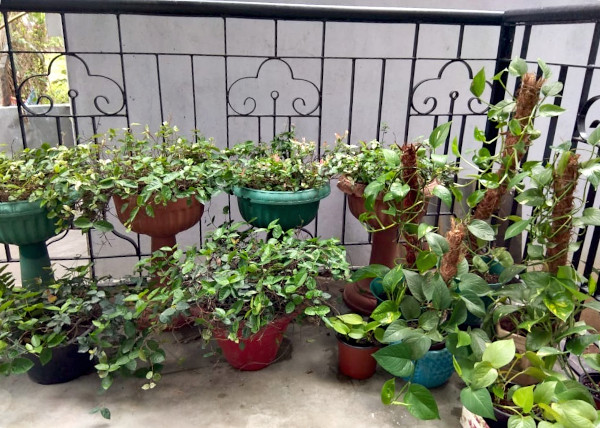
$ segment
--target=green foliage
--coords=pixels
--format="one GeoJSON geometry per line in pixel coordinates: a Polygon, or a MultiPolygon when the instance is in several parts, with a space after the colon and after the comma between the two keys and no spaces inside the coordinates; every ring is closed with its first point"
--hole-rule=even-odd
{"type": "Polygon", "coordinates": [[[333,173],[330,169],[329,157],[325,156],[320,161],[317,157],[316,142],[296,139],[293,129],[278,135],[269,143],[255,143],[251,141],[239,144],[224,152],[228,159],[227,171],[231,179],[231,185],[269,191],[297,191],[322,187],[328,183],[333,173]]]}
{"type": "MultiPolygon", "coordinates": [[[[27,371],[34,365],[27,356],[37,356],[43,365],[52,358],[52,348],[78,343],[80,353],[86,353],[97,362],[96,367],[103,389],[109,389],[116,375],[130,375],[136,372],[151,373],[142,387],[147,390],[160,379],[160,371],[166,354],[153,337],[168,325],[157,321],[157,317],[164,309],[177,304],[177,293],[165,288],[143,289],[143,284],[100,287],[97,282],[89,278],[89,265],[75,268],[44,290],[32,291],[15,286],[11,277],[3,273],[4,267],[0,269],[0,375],[19,374],[27,371]]],[[[103,417],[110,414],[102,411],[103,417]]]]}
{"type": "Polygon", "coordinates": [[[342,176],[352,188],[357,184],[366,186],[362,195],[365,201],[366,212],[359,219],[369,231],[381,230],[391,226],[377,217],[375,210],[376,201],[380,200],[387,205],[384,213],[388,215],[392,223],[416,228],[416,222],[423,210],[428,196],[432,193],[440,198],[450,207],[455,192],[454,175],[459,169],[455,163],[448,161],[447,156],[436,154],[436,149],[445,142],[449,135],[451,123],[445,123],[434,129],[428,139],[404,148],[415,153],[415,164],[408,165],[404,159],[403,148],[396,144],[386,148],[379,141],[361,142],[358,146],[346,144],[340,136],[335,147],[326,157],[329,168],[333,175],[342,176]],[[425,188],[435,182],[433,190],[425,188]]]}
{"type": "Polygon", "coordinates": [[[466,384],[460,395],[462,404],[470,411],[486,418],[495,419],[493,411],[494,406],[510,415],[508,426],[513,427],[520,426],[525,427],[561,426],[575,428],[579,426],[596,426],[600,419],[593,405],[593,400],[589,392],[579,383],[565,379],[563,375],[552,370],[553,362],[552,354],[541,350],[537,353],[529,352],[522,354],[516,353],[513,339],[489,343],[482,354],[473,353],[466,357],[464,353],[460,356],[455,356],[457,371],[466,384]],[[536,385],[520,386],[513,383],[516,378],[524,374],[534,375],[540,381],[536,385]],[[531,367],[523,369],[518,363],[523,357],[530,361],[531,367]]]}
{"type": "MultiPolygon", "coordinates": [[[[316,238],[301,240],[294,237],[294,231],[283,232],[280,226],[274,221],[267,229],[252,229],[247,223],[235,222],[222,225],[213,231],[207,238],[202,248],[190,247],[185,253],[179,250],[169,257],[163,252],[156,253],[140,265],[152,275],[160,277],[163,283],[174,289],[181,289],[180,301],[199,314],[200,322],[210,330],[218,328],[227,330],[229,339],[237,342],[240,337],[248,337],[273,320],[303,312],[307,315],[325,316],[330,308],[324,304],[330,295],[318,288],[316,278],[319,273],[330,273],[332,277],[341,279],[349,277],[349,269],[344,248],[334,239],[325,240],[316,238]],[[270,234],[267,238],[263,238],[264,233],[270,234]]],[[[172,313],[166,312],[162,317],[170,317],[172,313]]]]}
{"type": "MultiPolygon", "coordinates": [[[[98,149],[100,155],[98,175],[95,180],[89,182],[90,186],[97,186],[99,194],[111,194],[126,199],[133,196],[136,204],[132,207],[124,206],[123,210],[130,208],[131,212],[126,226],[130,226],[140,209],[144,209],[149,216],[153,217],[153,206],[166,204],[179,199],[195,198],[201,203],[205,203],[229,182],[225,160],[213,143],[196,134],[191,141],[178,135],[178,128],[165,122],[160,127],[158,131],[153,134],[147,126],[141,136],[136,136],[132,130],[126,129],[119,135],[115,129],[109,130],[101,139],[98,149]]],[[[104,203],[104,197],[99,197],[98,204],[104,203]]],[[[84,222],[85,218],[79,221],[84,222]]]]}

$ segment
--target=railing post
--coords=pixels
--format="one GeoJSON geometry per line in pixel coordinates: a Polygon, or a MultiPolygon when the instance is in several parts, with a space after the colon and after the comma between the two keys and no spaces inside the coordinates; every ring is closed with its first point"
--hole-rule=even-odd
{"type": "MultiPolygon", "coordinates": [[[[515,26],[512,24],[507,24],[503,23],[500,28],[500,32],[496,60],[494,75],[498,74],[502,70],[510,65],[510,58],[513,48],[515,32],[515,26]]],[[[492,89],[490,99],[490,104],[495,104],[503,100],[505,96],[505,89],[508,77],[505,72],[500,79],[492,82],[492,89]]],[[[485,130],[486,140],[490,141],[498,135],[498,129],[491,123],[487,121],[485,130]]],[[[496,140],[487,146],[492,154],[496,151],[496,140]]]]}

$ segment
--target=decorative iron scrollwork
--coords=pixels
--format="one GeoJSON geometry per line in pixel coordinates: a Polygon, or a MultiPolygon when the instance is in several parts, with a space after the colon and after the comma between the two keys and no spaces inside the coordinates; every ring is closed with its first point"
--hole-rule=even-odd
{"type": "MultiPolygon", "coordinates": [[[[447,62],[442,66],[438,73],[437,77],[424,80],[415,85],[412,92],[411,105],[411,109],[415,111],[418,115],[443,114],[447,115],[460,114],[462,113],[456,110],[456,102],[461,96],[459,90],[451,90],[448,94],[449,100],[449,111],[440,112],[436,112],[439,103],[437,96],[428,96],[423,99],[419,109],[414,101],[418,99],[419,88],[427,86],[427,83],[442,80],[445,72],[451,64],[462,64],[466,69],[469,82],[473,79],[473,72],[471,66],[463,60],[456,59],[447,62]]],[[[464,113],[477,115],[484,114],[487,110],[487,106],[476,97],[470,96],[466,102],[467,111],[464,113]],[[477,109],[476,105],[483,106],[483,109],[477,109]]],[[[491,89],[491,84],[486,82],[487,86],[491,89]]]]}
{"type": "Polygon", "coordinates": [[[279,58],[270,58],[262,62],[254,76],[240,78],[233,82],[227,90],[227,104],[236,115],[245,116],[278,115],[276,114],[310,116],[320,107],[320,90],[314,83],[308,80],[296,77],[290,64],[279,58]]]}
{"type": "MultiPolygon", "coordinates": [[[[592,131],[588,132],[588,128],[586,125],[586,119],[589,112],[593,104],[600,99],[600,95],[598,95],[588,99],[585,103],[581,110],[578,112],[576,120],[576,127],[578,135],[582,140],[586,140],[591,132],[592,131]]],[[[589,128],[593,129],[597,128],[600,124],[600,120],[596,119],[591,122],[589,128]]]]}
{"type": "MultiPolygon", "coordinates": [[[[58,55],[51,60],[48,66],[48,73],[35,75],[29,77],[19,84],[16,90],[16,95],[18,99],[23,99],[21,92],[24,85],[29,81],[33,79],[47,79],[51,72],[53,66],[59,57],[66,56],[78,60],[83,66],[87,74],[87,77],[91,79],[101,79],[116,87],[121,95],[121,99],[116,101],[116,106],[109,110],[111,106],[112,102],[107,96],[102,94],[98,95],[93,98],[93,104],[100,115],[111,116],[117,115],[125,109],[125,93],[122,87],[112,78],[105,76],[91,73],[89,66],[81,57],[76,54],[65,53],[65,54],[58,55]]],[[[26,103],[21,102],[22,108],[29,114],[35,116],[50,116],[55,104],[52,97],[47,94],[40,94],[37,98],[37,104],[47,107],[43,109],[31,109],[26,103]],[[40,104],[41,100],[46,100],[49,104],[40,104]]],[[[79,91],[74,88],[70,88],[67,94],[73,102],[79,95],[79,91]]],[[[98,85],[90,83],[86,84],[86,88],[102,87],[102,85],[98,85]]]]}

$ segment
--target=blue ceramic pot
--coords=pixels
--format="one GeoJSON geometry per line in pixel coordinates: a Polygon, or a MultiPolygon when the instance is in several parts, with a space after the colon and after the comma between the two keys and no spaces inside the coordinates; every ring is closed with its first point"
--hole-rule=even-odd
{"type": "MultiPolygon", "coordinates": [[[[412,382],[419,384],[427,388],[434,388],[442,385],[447,382],[453,373],[454,369],[452,358],[452,354],[445,348],[438,350],[430,350],[420,359],[415,362],[415,369],[412,378],[412,382]]],[[[407,382],[410,378],[402,378],[407,382]]]]}

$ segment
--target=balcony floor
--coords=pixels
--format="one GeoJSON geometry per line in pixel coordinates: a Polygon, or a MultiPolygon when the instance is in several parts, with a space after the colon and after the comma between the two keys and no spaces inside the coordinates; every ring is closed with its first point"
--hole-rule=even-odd
{"type": "MultiPolygon", "coordinates": [[[[117,379],[108,392],[102,393],[96,373],[65,384],[47,386],[34,384],[26,375],[0,378],[0,427],[5,428],[56,427],[67,428],[199,426],[208,427],[360,427],[367,426],[390,427],[459,427],[461,406],[459,402],[460,380],[455,374],[448,384],[433,391],[440,409],[441,421],[417,421],[400,406],[384,406],[380,401],[380,387],[391,376],[379,368],[371,379],[359,382],[338,374],[336,338],[329,329],[306,323],[290,325],[277,362],[258,372],[244,372],[233,369],[221,357],[203,357],[210,349],[203,349],[194,329],[182,330],[163,336],[167,352],[167,360],[162,379],[154,390],[142,391],[142,379],[117,379]],[[111,421],[106,421],[98,414],[89,414],[89,410],[100,405],[108,407],[112,414],[111,421]]],[[[337,305],[341,302],[339,283],[330,283],[329,288],[337,305]]]]}

